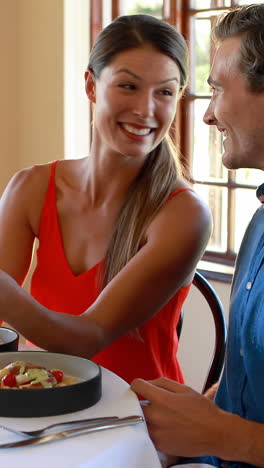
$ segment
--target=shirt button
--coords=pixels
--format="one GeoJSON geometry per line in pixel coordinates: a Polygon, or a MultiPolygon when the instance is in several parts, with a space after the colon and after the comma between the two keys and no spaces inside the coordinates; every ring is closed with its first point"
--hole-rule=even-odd
{"type": "Polygon", "coordinates": [[[247,290],[250,290],[252,286],[252,283],[251,282],[247,282],[246,287],[247,290]]]}
{"type": "Polygon", "coordinates": [[[239,350],[240,354],[240,356],[244,356],[244,353],[242,348],[240,348],[240,352],[239,350]]]}

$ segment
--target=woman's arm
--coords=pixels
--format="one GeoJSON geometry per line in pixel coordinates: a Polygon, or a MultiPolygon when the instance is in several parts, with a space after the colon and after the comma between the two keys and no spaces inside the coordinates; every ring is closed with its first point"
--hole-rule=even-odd
{"type": "Polygon", "coordinates": [[[164,378],[149,382],[139,379],[134,380],[131,385],[132,389],[149,401],[151,405],[142,407],[147,422],[150,435],[157,449],[170,455],[189,457],[212,455],[230,461],[237,461],[251,464],[264,468],[264,424],[256,423],[226,412],[217,407],[212,401],[188,387],[164,378]]]}
{"type": "Polygon", "coordinates": [[[21,285],[24,281],[30,266],[32,254],[33,244],[39,227],[41,211],[48,180],[49,171],[48,166],[35,166],[35,167],[20,171],[13,177],[7,186],[0,200],[0,268],[7,272],[21,285]]]}
{"type": "Polygon", "coordinates": [[[152,222],[146,234],[146,242],[140,250],[115,278],[106,287],[92,306],[82,316],[73,316],[66,314],[57,314],[41,306],[32,298],[18,288],[2,273],[0,280],[0,317],[12,325],[24,336],[39,346],[52,351],[58,351],[91,357],[124,334],[142,324],[160,310],[176,292],[179,288],[190,282],[197,263],[203,253],[211,232],[211,216],[209,210],[194,193],[185,191],[166,203],[152,222]]]}

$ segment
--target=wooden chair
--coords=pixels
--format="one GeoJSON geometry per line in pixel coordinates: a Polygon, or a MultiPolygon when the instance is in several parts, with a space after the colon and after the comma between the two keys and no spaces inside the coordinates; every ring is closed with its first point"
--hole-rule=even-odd
{"type": "MultiPolygon", "coordinates": [[[[212,358],[210,363],[208,373],[203,387],[202,394],[215,383],[219,380],[222,370],[224,361],[227,335],[227,326],[223,307],[218,296],[213,288],[201,273],[196,272],[193,280],[193,284],[201,293],[207,302],[211,311],[213,317],[215,329],[215,344],[212,358]]],[[[182,310],[180,319],[177,326],[177,331],[178,337],[180,340],[184,314],[183,310],[182,310]]]]}

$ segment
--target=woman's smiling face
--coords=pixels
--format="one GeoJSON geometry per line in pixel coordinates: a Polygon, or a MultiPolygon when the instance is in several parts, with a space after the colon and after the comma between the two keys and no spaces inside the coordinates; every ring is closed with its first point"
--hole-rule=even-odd
{"type": "Polygon", "coordinates": [[[133,157],[144,157],[157,146],[169,130],[175,116],[179,91],[180,73],[177,65],[173,60],[149,45],[139,48],[130,49],[120,53],[113,59],[111,63],[102,70],[100,77],[95,79],[88,71],[86,77],[86,86],[88,98],[95,104],[94,121],[94,135],[107,150],[133,157]]]}

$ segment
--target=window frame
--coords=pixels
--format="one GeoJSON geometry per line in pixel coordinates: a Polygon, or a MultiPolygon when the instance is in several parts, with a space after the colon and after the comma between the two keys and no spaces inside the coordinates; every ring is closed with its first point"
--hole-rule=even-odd
{"type": "MultiPolygon", "coordinates": [[[[201,184],[208,186],[219,187],[225,187],[228,193],[227,197],[228,201],[227,224],[227,248],[225,252],[217,252],[207,249],[203,257],[203,263],[209,262],[213,265],[214,271],[209,272],[210,279],[218,279],[230,281],[231,279],[230,271],[230,267],[234,268],[236,254],[232,248],[234,244],[235,227],[233,222],[235,210],[235,201],[236,189],[251,190],[256,189],[256,185],[245,184],[237,182],[235,176],[235,171],[228,171],[226,182],[209,181],[207,180],[203,181],[195,180],[196,185],[201,184]],[[224,273],[222,273],[218,267],[219,263],[222,266],[227,265],[226,279],[224,273]]],[[[185,157],[186,163],[192,165],[192,128],[193,114],[192,110],[194,101],[198,99],[210,99],[211,95],[199,95],[191,92],[189,87],[182,101],[181,110],[181,141],[180,148],[181,152],[185,157]]],[[[191,23],[194,16],[200,13],[206,14],[206,12],[219,11],[223,12],[228,11],[232,8],[239,6],[239,0],[231,0],[228,7],[222,6],[223,0],[211,0],[211,8],[198,9],[192,8],[193,0],[185,0],[182,12],[181,28],[180,31],[188,42],[190,53],[190,61],[192,64],[192,53],[193,41],[191,23]]],[[[212,42],[211,45],[211,57],[215,56],[212,42]]]]}

